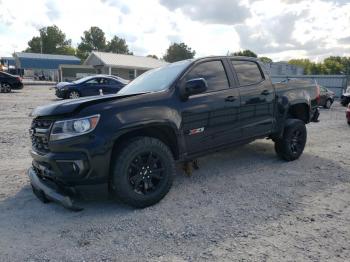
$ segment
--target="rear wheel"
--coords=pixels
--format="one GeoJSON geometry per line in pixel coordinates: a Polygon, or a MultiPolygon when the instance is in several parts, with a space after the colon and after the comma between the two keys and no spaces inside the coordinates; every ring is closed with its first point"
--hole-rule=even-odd
{"type": "Polygon", "coordinates": [[[287,161],[292,161],[298,159],[303,152],[306,142],[307,137],[307,133],[306,128],[304,122],[298,119],[289,119],[286,125],[284,132],[283,137],[275,141],[275,150],[278,156],[283,159],[287,161]]]}
{"type": "Polygon", "coordinates": [[[341,101],[341,103],[343,106],[347,106],[349,103],[349,102],[347,98],[343,98],[341,101]]]}
{"type": "Polygon", "coordinates": [[[73,90],[69,92],[67,97],[70,99],[76,99],[80,97],[80,93],[77,91],[73,90]]]}
{"type": "Polygon", "coordinates": [[[10,93],[12,89],[10,84],[6,83],[2,83],[1,86],[1,92],[8,93],[10,93]]]}
{"type": "Polygon", "coordinates": [[[113,173],[111,179],[111,187],[116,196],[122,201],[127,204],[139,208],[143,208],[154,204],[158,202],[167,194],[171,187],[173,176],[175,173],[175,166],[173,156],[169,148],[164,143],[157,139],[149,137],[141,137],[129,142],[112,160],[114,163],[113,173]]]}

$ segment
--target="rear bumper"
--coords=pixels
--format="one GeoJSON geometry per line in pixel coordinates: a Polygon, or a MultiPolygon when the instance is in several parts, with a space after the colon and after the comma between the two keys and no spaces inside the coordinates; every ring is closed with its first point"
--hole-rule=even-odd
{"type": "Polygon", "coordinates": [[[33,188],[43,194],[48,199],[55,202],[60,204],[66,208],[75,211],[79,211],[83,209],[73,204],[73,200],[66,194],[62,192],[60,192],[58,187],[54,188],[56,187],[51,186],[44,180],[40,178],[39,177],[33,168],[29,168],[28,170],[28,174],[30,181],[31,184],[33,188]]]}
{"type": "Polygon", "coordinates": [[[15,82],[17,83],[13,83],[11,87],[13,89],[23,89],[23,83],[21,82],[15,82]]]}

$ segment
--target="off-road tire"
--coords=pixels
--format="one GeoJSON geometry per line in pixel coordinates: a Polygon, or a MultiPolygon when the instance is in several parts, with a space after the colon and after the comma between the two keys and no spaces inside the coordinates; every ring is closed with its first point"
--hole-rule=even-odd
{"type": "Polygon", "coordinates": [[[275,142],[275,150],[277,155],[281,158],[287,161],[292,161],[298,159],[303,152],[306,143],[307,137],[307,132],[306,127],[304,122],[298,119],[288,119],[284,130],[282,138],[277,139],[275,142]]]}
{"type": "MultiPolygon", "coordinates": [[[[146,137],[138,137],[123,145],[122,150],[114,154],[111,161],[113,166],[110,182],[112,191],[116,197],[126,204],[138,208],[142,208],[153,205],[160,201],[168,192],[171,188],[173,177],[175,173],[175,162],[171,150],[162,142],[156,138],[146,137]],[[135,185],[132,185],[131,179],[129,173],[133,164],[134,159],[143,154],[147,154],[148,152],[152,152],[151,154],[157,155],[160,160],[163,167],[164,171],[161,175],[162,177],[154,192],[152,192],[145,194],[135,191],[135,185]]],[[[136,172],[139,174],[141,168],[136,172]]],[[[141,186],[145,182],[141,182],[141,186]]]]}

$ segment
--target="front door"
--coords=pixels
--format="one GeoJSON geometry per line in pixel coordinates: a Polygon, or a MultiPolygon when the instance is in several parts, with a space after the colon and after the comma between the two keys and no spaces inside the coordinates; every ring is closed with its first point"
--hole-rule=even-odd
{"type": "Polygon", "coordinates": [[[223,61],[219,60],[205,61],[195,65],[185,76],[185,81],[197,78],[203,78],[207,81],[208,87],[207,91],[203,93],[191,96],[182,105],[182,129],[184,133],[187,150],[190,154],[202,153],[201,151],[217,147],[231,143],[232,141],[240,139],[241,135],[238,123],[239,109],[239,92],[238,88],[233,88],[227,76],[223,61]]]}
{"type": "Polygon", "coordinates": [[[241,102],[240,109],[240,124],[242,128],[243,138],[255,137],[268,134],[272,129],[273,124],[274,100],[274,89],[270,80],[265,79],[259,64],[253,61],[231,59],[231,62],[240,86],[239,89],[241,102]]]}

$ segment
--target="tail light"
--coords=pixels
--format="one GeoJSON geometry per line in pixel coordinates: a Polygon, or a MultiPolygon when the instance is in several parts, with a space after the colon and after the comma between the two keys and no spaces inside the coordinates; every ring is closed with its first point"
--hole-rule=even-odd
{"type": "Polygon", "coordinates": [[[22,78],[21,77],[17,77],[17,80],[21,82],[22,82],[22,78]]]}
{"type": "Polygon", "coordinates": [[[319,85],[316,85],[316,100],[319,105],[320,102],[320,98],[321,100],[320,93],[320,89],[319,85]]]}

